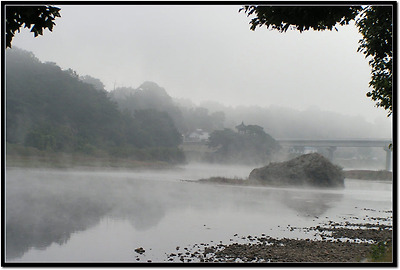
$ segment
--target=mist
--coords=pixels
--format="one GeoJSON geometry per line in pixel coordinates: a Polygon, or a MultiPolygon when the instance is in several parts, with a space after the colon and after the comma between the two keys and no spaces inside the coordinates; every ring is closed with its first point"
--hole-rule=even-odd
{"type": "Polygon", "coordinates": [[[89,75],[100,79],[108,92],[118,87],[131,87],[136,88],[146,81],[154,81],[166,88],[172,97],[192,99],[197,104],[208,100],[221,102],[226,106],[280,106],[301,110],[317,105],[323,110],[338,112],[351,116],[359,115],[366,120],[387,122],[385,110],[374,108],[374,102],[365,96],[370,76],[368,61],[362,54],[357,52],[358,42],[361,37],[354,24],[338,27],[338,31],[308,32],[300,33],[291,30],[283,34],[265,29],[260,29],[254,32],[249,30],[249,20],[244,13],[239,13],[240,6],[232,5],[190,5],[164,6],[150,5],[104,6],[98,5],[88,6],[60,5],[62,18],[58,18],[54,30],[34,39],[26,28],[14,38],[13,45],[32,52],[43,61],[52,61],[64,69],[71,68],[81,75],[89,75]],[[79,21],[86,21],[85,27],[76,26],[79,21]],[[108,38],[108,33],[113,33],[112,38],[108,38]]]}
{"type": "Polygon", "coordinates": [[[323,147],[283,146],[282,140],[336,140],[393,141],[393,118],[366,96],[370,74],[369,62],[357,50],[360,35],[353,24],[342,27],[336,32],[279,33],[263,29],[253,32],[249,30],[248,19],[235,5],[63,5],[54,30],[36,38],[25,28],[15,35],[12,48],[5,50],[5,145],[4,149],[5,173],[5,253],[7,262],[180,262],[190,246],[228,245],[233,243],[248,244],[251,236],[260,235],[278,238],[323,240],[320,234],[309,232],[309,228],[334,223],[358,222],[370,225],[376,221],[391,225],[393,179],[344,179],[343,189],[296,186],[247,186],[248,175],[254,169],[314,152],[320,153],[345,172],[351,170],[377,174],[381,171],[392,175],[392,164],[388,167],[387,158],[393,156],[388,147],[323,147]],[[198,181],[214,177],[233,179],[241,184],[226,184],[198,181]],[[183,254],[172,261],[166,254],[183,254]]]}
{"type": "MultiPolygon", "coordinates": [[[[345,214],[340,210],[350,204],[361,210],[361,206],[368,206],[378,210],[387,208],[387,193],[391,190],[389,185],[377,185],[374,192],[368,188],[368,184],[351,181],[346,184],[353,188],[344,192],[340,190],[324,190],[289,188],[262,188],[199,184],[195,182],[180,181],[183,179],[216,176],[237,177],[245,177],[251,169],[250,167],[197,165],[184,166],[174,170],[151,171],[101,170],[8,169],[6,176],[6,229],[6,252],[7,260],[26,261],[126,261],[135,260],[132,249],[142,246],[147,250],[147,255],[156,261],[162,261],[164,252],[168,250],[173,251],[175,247],[208,241],[218,241],[229,242],[233,235],[247,236],[252,233],[266,233],[278,236],[286,233],[278,228],[295,224],[303,226],[345,214]],[[77,241],[86,247],[84,254],[71,250],[77,241]],[[365,195],[374,193],[374,201],[365,203],[365,195]],[[96,246],[97,242],[111,237],[117,238],[96,246]]],[[[351,214],[360,217],[368,213],[356,212],[351,214]]],[[[299,237],[308,237],[298,233],[292,233],[299,237]]]]}
{"type": "MultiPolygon", "coordinates": [[[[155,82],[145,81],[138,88],[128,87],[118,87],[110,92],[106,91],[101,80],[87,75],[81,75],[70,69],[64,70],[53,63],[44,63],[31,52],[13,48],[7,52],[7,125],[6,134],[8,162],[18,165],[27,161],[42,161],[42,166],[79,166],[94,164],[101,166],[125,166],[133,160],[148,163],[182,164],[186,162],[198,162],[264,165],[273,161],[289,159],[288,149],[279,149],[279,139],[306,139],[311,140],[330,139],[391,139],[391,123],[372,123],[358,116],[347,116],[343,114],[312,108],[304,111],[276,106],[265,107],[257,106],[225,106],[216,101],[197,104],[188,99],[178,99],[169,94],[170,90],[155,82]],[[256,128],[262,132],[256,137],[245,138],[238,133],[237,126],[241,124],[256,128]],[[228,137],[236,138],[228,144],[228,137]],[[37,80],[37,74],[41,76],[42,80],[37,80]],[[191,147],[191,143],[198,143],[195,147],[191,147]]],[[[385,155],[383,151],[373,149],[368,152],[355,149],[350,153],[347,149],[338,149],[336,157],[354,158],[368,160],[380,160],[374,168],[383,167],[385,155]]],[[[373,161],[360,166],[375,165],[373,161]]]]}

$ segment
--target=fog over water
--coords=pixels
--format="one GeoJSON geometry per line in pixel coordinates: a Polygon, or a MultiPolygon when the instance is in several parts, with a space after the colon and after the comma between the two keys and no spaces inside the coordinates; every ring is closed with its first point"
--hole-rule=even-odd
{"type": "Polygon", "coordinates": [[[247,242],[240,237],[265,234],[275,237],[289,237],[312,238],[312,235],[299,231],[289,232],[288,226],[313,226],[327,220],[340,221],[347,219],[357,219],[357,222],[368,222],[368,218],[377,214],[390,216],[384,212],[392,210],[392,191],[391,182],[365,181],[346,179],[344,190],[319,190],[309,189],[232,186],[201,184],[193,182],[183,182],[182,179],[195,179],[213,176],[246,177],[252,168],[241,166],[208,166],[197,164],[171,170],[144,171],[108,170],[54,170],[8,168],[6,175],[6,261],[95,261],[134,262],[138,258],[143,261],[150,259],[155,262],[166,260],[166,254],[174,251],[177,246],[183,247],[195,243],[228,243],[234,239],[238,242],[247,242]],[[144,255],[139,255],[133,250],[142,246],[146,251],[144,255]],[[372,213],[365,209],[375,209],[372,213]]]}
{"type": "Polygon", "coordinates": [[[286,161],[305,153],[318,152],[345,169],[390,170],[389,158],[394,157],[380,145],[342,146],[278,145],[285,140],[332,141],[392,141],[392,119],[367,96],[371,72],[368,60],[357,50],[361,36],[354,24],[338,27],[339,31],[314,31],[280,33],[263,28],[250,32],[249,19],[236,5],[69,5],[64,3],[52,32],[34,38],[27,28],[13,37],[12,48],[6,50],[6,115],[5,244],[6,262],[167,262],[166,255],[193,244],[248,243],[248,236],[263,235],[279,238],[321,239],[321,237],[302,229],[332,222],[374,223],[378,217],[380,222],[392,224],[392,181],[345,179],[345,188],[337,189],[226,185],[196,182],[202,178],[221,177],[246,179],[254,168],[273,162],[286,161]],[[139,248],[146,250],[142,255],[134,250],[139,248]],[[140,169],[145,166],[158,169],[140,169]]]}

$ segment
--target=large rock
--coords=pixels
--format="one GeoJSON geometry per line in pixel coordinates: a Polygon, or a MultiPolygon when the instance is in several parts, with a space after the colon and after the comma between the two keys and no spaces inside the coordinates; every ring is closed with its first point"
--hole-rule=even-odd
{"type": "Polygon", "coordinates": [[[341,168],[331,163],[328,159],[317,153],[313,153],[309,154],[306,154],[285,162],[277,163],[272,163],[261,168],[257,168],[252,171],[249,176],[249,182],[253,182],[259,184],[278,186],[303,186],[301,185],[319,187],[344,187],[344,175],[341,168]]]}

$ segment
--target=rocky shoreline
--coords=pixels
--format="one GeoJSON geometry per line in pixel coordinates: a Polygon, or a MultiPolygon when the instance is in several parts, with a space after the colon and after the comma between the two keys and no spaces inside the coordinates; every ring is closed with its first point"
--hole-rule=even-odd
{"type": "MultiPolygon", "coordinates": [[[[177,247],[174,252],[166,253],[166,258],[164,262],[177,263],[298,263],[371,263],[378,253],[387,252],[392,247],[392,216],[384,218],[368,218],[368,223],[352,223],[348,221],[339,222],[329,221],[314,227],[303,228],[288,226],[285,230],[290,231],[298,230],[314,236],[306,239],[282,238],[274,238],[264,234],[257,236],[241,236],[237,234],[232,236],[231,243],[227,244],[219,243],[198,243],[185,247],[177,247]]],[[[153,262],[150,260],[142,260],[140,255],[136,255],[136,262],[153,262]]],[[[363,210],[375,212],[372,208],[363,210]]],[[[384,211],[387,213],[391,214],[391,211],[384,211]]],[[[383,263],[391,263],[386,261],[383,263]]]]}
{"type": "Polygon", "coordinates": [[[257,236],[247,236],[248,243],[239,243],[210,245],[202,243],[196,244],[191,247],[183,249],[181,252],[171,253],[167,255],[167,261],[172,262],[225,263],[341,263],[350,262],[352,263],[369,262],[367,258],[370,258],[374,244],[383,243],[387,246],[391,245],[392,237],[392,227],[388,225],[378,225],[352,224],[347,222],[345,224],[333,223],[310,228],[300,228],[288,227],[289,230],[299,229],[312,231],[319,235],[323,240],[301,239],[293,239],[285,238],[279,239],[270,237],[265,235],[257,236]]]}

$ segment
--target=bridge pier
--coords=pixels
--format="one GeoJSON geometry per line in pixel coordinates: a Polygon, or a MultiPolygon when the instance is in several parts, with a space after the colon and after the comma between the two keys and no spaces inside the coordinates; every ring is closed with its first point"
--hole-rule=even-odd
{"type": "Polygon", "coordinates": [[[389,171],[390,171],[391,167],[391,162],[392,150],[388,147],[390,146],[387,146],[383,148],[386,153],[386,170],[389,171]]]}
{"type": "Polygon", "coordinates": [[[327,148],[328,152],[328,158],[332,163],[333,159],[333,155],[334,151],[338,148],[335,146],[331,146],[327,148]]]}

